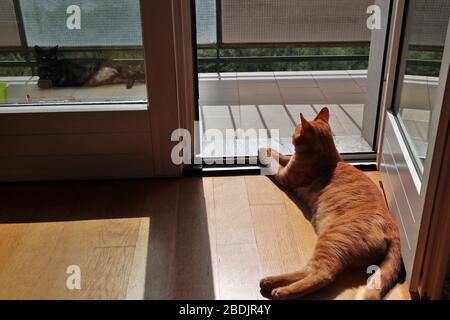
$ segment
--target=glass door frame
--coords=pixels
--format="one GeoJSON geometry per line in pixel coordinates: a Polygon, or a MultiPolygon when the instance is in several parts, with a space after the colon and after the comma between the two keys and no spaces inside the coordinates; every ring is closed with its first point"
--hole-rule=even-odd
{"type": "MultiPolygon", "coordinates": [[[[377,109],[371,117],[374,121],[373,128],[373,134],[370,138],[370,143],[373,147],[373,152],[360,152],[346,153],[342,154],[344,160],[355,165],[364,168],[374,168],[376,164],[378,150],[381,143],[379,133],[382,126],[382,119],[381,104],[384,74],[386,74],[385,63],[388,55],[389,35],[391,30],[393,15],[393,0],[385,0],[389,2],[383,6],[387,16],[382,19],[382,29],[378,30],[372,30],[369,65],[372,59],[379,59],[381,68],[375,69],[377,73],[375,77],[377,90],[376,100],[372,105],[376,105],[377,109]],[[382,56],[378,56],[374,57],[372,53],[375,32],[381,33],[384,42],[377,45],[382,45],[382,56]]],[[[200,124],[196,131],[196,148],[197,152],[194,158],[194,162],[200,165],[204,171],[246,171],[250,170],[256,173],[260,171],[259,165],[249,164],[254,162],[255,157],[250,156],[240,157],[206,158],[202,156],[202,138],[203,132],[201,128],[201,122],[199,110],[199,99],[197,61],[197,53],[198,47],[196,39],[196,5],[195,0],[190,0],[192,8],[192,26],[194,34],[192,46],[194,53],[194,77],[196,89],[196,102],[195,120],[200,124]],[[221,160],[223,164],[213,165],[207,164],[214,160],[221,160]],[[234,165],[227,164],[227,160],[236,164],[234,165]]],[[[218,56],[218,50],[222,48],[221,41],[221,21],[219,16],[216,16],[216,23],[217,41],[216,50],[218,56]]],[[[220,15],[221,9],[221,0],[216,0],[217,11],[220,15]]],[[[276,62],[279,57],[273,57],[276,62]]],[[[380,34],[376,36],[380,39],[380,34]]],[[[366,106],[371,105],[367,102],[366,106]]],[[[367,97],[370,94],[366,93],[367,97]]]]}
{"type": "MultiPolygon", "coordinates": [[[[440,78],[436,102],[434,107],[430,124],[430,131],[427,161],[424,166],[423,176],[420,176],[409,149],[407,143],[396,118],[394,98],[397,85],[398,75],[401,67],[398,63],[401,57],[401,49],[403,42],[403,33],[406,21],[406,0],[394,0],[394,18],[392,22],[392,29],[389,42],[389,51],[386,68],[387,71],[384,84],[381,109],[383,117],[381,126],[377,160],[378,167],[383,171],[385,164],[383,157],[383,150],[385,146],[385,138],[387,127],[392,126],[400,147],[402,155],[405,159],[404,165],[411,176],[416,192],[406,194],[418,205],[412,210],[419,212],[421,216],[418,239],[413,262],[411,266],[406,265],[408,282],[412,291],[420,291],[420,282],[427,242],[430,235],[429,230],[430,223],[436,198],[435,196],[443,164],[442,162],[449,124],[450,96],[450,22],[447,33],[444,53],[441,67],[440,78]]],[[[388,188],[389,182],[385,177],[390,174],[386,173],[382,178],[387,198],[395,197],[395,194],[390,194],[393,190],[388,188]]],[[[391,212],[397,209],[391,208],[391,212]]],[[[399,219],[396,217],[399,224],[399,219]]]]}

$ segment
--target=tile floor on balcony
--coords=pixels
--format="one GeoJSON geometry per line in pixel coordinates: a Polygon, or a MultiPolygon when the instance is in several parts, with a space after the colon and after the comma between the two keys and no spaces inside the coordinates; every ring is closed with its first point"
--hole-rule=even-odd
{"type": "MultiPolygon", "coordinates": [[[[199,74],[199,113],[204,133],[211,133],[210,129],[216,129],[220,133],[225,134],[226,128],[232,130],[232,138],[222,140],[203,134],[202,141],[202,156],[207,157],[240,156],[256,156],[258,147],[269,145],[285,153],[292,153],[291,135],[299,121],[299,115],[302,111],[307,118],[313,118],[324,104],[329,106],[332,114],[331,123],[338,149],[343,153],[372,152],[372,147],[362,136],[362,131],[367,85],[367,71],[363,70],[346,71],[276,72],[244,73],[218,73],[199,74]],[[279,129],[279,138],[259,139],[248,137],[248,129],[279,129]]],[[[37,84],[37,77],[0,77],[0,82],[8,83],[6,103],[24,105],[25,97],[29,94],[32,103],[37,104],[64,102],[68,103],[79,102],[146,101],[146,84],[136,84],[130,91],[123,85],[112,85],[97,87],[38,89],[37,84]]],[[[429,77],[407,76],[402,90],[402,108],[401,112],[403,123],[420,158],[424,158],[426,154],[429,122],[435,95],[438,85],[438,78],[429,77]]]]}
{"type": "Polygon", "coordinates": [[[199,74],[200,114],[203,131],[202,156],[207,157],[234,156],[256,156],[258,147],[270,142],[272,146],[286,153],[292,153],[291,137],[295,127],[299,123],[301,111],[308,118],[314,118],[323,105],[330,106],[332,128],[339,151],[343,153],[372,152],[372,147],[361,135],[367,87],[366,80],[368,71],[362,70],[349,71],[278,72],[238,73],[215,73],[199,74]],[[250,129],[279,130],[279,138],[260,139],[248,138],[246,144],[244,134],[250,129]],[[221,140],[212,135],[210,129],[217,129],[225,135],[227,128],[236,134],[221,140]]]}

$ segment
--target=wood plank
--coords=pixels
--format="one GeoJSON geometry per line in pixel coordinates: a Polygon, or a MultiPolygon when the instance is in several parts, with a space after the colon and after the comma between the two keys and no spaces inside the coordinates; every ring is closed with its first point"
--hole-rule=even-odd
{"type": "Polygon", "coordinates": [[[214,179],[214,195],[216,223],[217,241],[217,245],[242,244],[251,244],[255,243],[248,196],[244,177],[218,177],[214,179]]]}
{"type": "Polygon", "coordinates": [[[1,299],[37,299],[41,297],[45,297],[48,292],[48,283],[45,276],[48,264],[52,257],[53,251],[59,240],[63,227],[63,223],[38,223],[27,229],[27,232],[22,234],[18,243],[7,248],[6,251],[10,253],[1,265],[0,286],[1,287],[0,296],[1,299]]]}
{"type": "Polygon", "coordinates": [[[286,273],[298,270],[304,265],[303,256],[295,237],[289,215],[284,205],[264,205],[262,206],[252,206],[252,215],[255,231],[258,250],[261,261],[262,272],[264,276],[286,273]]]}
{"type": "Polygon", "coordinates": [[[147,264],[148,256],[149,240],[150,234],[151,218],[141,218],[140,226],[136,245],[131,268],[127,291],[126,300],[141,300],[145,299],[146,289],[147,264]]]}
{"type": "Polygon", "coordinates": [[[86,299],[106,300],[115,299],[124,299],[126,296],[128,283],[128,279],[131,269],[135,247],[109,247],[107,248],[95,248],[89,260],[87,270],[84,277],[86,278],[85,282],[86,287],[82,290],[83,294],[81,298],[86,299]]]}
{"type": "Polygon", "coordinates": [[[206,214],[204,204],[200,203],[196,184],[186,182],[184,179],[181,184],[177,226],[177,232],[175,248],[174,269],[174,282],[172,296],[177,299],[193,299],[210,298],[214,296],[213,289],[208,291],[208,286],[212,281],[212,274],[210,258],[209,243],[206,214]],[[192,198],[189,200],[188,192],[192,198]]]}
{"type": "MultiPolygon", "coordinates": [[[[40,294],[37,298],[54,299],[124,299],[126,295],[135,247],[131,246],[99,247],[94,246],[98,235],[92,235],[94,229],[91,225],[95,221],[75,221],[66,223],[63,232],[63,240],[54,248],[52,256],[46,267],[46,272],[43,273],[43,277],[48,285],[45,292],[40,294]],[[69,276],[66,272],[67,268],[74,265],[79,266],[81,273],[81,290],[69,290],[66,286],[66,281],[69,276]],[[87,229],[91,232],[82,232],[87,229]]],[[[106,220],[103,224],[107,224],[106,220]]]]}
{"type": "MultiPolygon", "coordinates": [[[[148,185],[148,191],[144,211],[145,216],[149,216],[151,220],[151,227],[147,241],[147,248],[148,246],[146,272],[145,276],[141,274],[140,277],[145,279],[145,299],[169,299],[172,297],[174,277],[174,268],[177,228],[177,219],[179,203],[179,192],[180,180],[152,180],[148,185]]],[[[138,276],[133,275],[134,278],[138,276]]]]}
{"type": "Polygon", "coordinates": [[[186,178],[181,181],[180,188],[180,198],[178,214],[176,248],[174,266],[174,289],[172,298],[177,299],[215,299],[212,257],[210,235],[208,231],[209,226],[202,179],[198,178],[186,178]]]}
{"type": "Polygon", "coordinates": [[[107,223],[103,223],[100,235],[99,244],[95,247],[107,247],[130,246],[135,246],[137,241],[138,233],[140,225],[140,217],[145,216],[144,208],[147,194],[147,188],[148,184],[142,181],[114,181],[107,184],[112,185],[112,197],[107,206],[106,213],[107,223]]]}
{"type": "Polygon", "coordinates": [[[367,172],[364,172],[377,186],[384,196],[384,191],[382,187],[381,178],[381,173],[378,171],[371,171],[367,172]]]}
{"type": "Polygon", "coordinates": [[[219,262],[218,267],[219,282],[218,299],[223,300],[255,300],[260,298],[259,287],[259,281],[261,278],[261,270],[258,251],[255,243],[248,244],[240,244],[218,245],[217,249],[219,262]]]}
{"type": "Polygon", "coordinates": [[[215,295],[217,296],[218,292],[218,267],[217,244],[217,231],[215,211],[214,190],[214,178],[203,178],[203,187],[206,207],[207,213],[208,226],[209,236],[211,255],[211,260],[213,272],[214,288],[215,295]]]}
{"type": "MultiPolygon", "coordinates": [[[[85,221],[78,221],[64,222],[62,230],[57,243],[52,251],[52,255],[46,266],[46,271],[42,273],[42,276],[48,284],[46,292],[41,294],[39,298],[52,299],[81,299],[87,294],[86,289],[91,286],[91,279],[92,273],[96,271],[89,268],[89,261],[93,259],[96,249],[95,245],[98,241],[99,235],[97,232],[100,228],[97,220],[87,220],[85,221]],[[66,272],[69,266],[79,266],[81,273],[81,290],[68,290],[66,283],[69,276],[66,272]]],[[[91,290],[90,296],[95,299],[95,293],[91,290]]],[[[98,297],[104,296],[102,292],[98,297]]]]}
{"type": "Polygon", "coordinates": [[[284,200],[285,204],[292,226],[296,242],[300,244],[301,251],[302,255],[302,261],[305,263],[312,257],[317,239],[317,236],[313,227],[309,220],[308,211],[300,209],[298,204],[286,194],[284,194],[284,200]]]}
{"type": "Polygon", "coordinates": [[[245,177],[246,186],[250,205],[276,205],[283,204],[283,196],[276,185],[267,177],[263,176],[254,176],[250,177],[245,177]]]}
{"type": "Polygon", "coordinates": [[[258,251],[254,234],[245,177],[217,177],[213,178],[214,188],[214,203],[217,243],[217,259],[218,263],[217,268],[218,282],[217,299],[256,299],[260,298],[258,285],[261,274],[258,251]]]}

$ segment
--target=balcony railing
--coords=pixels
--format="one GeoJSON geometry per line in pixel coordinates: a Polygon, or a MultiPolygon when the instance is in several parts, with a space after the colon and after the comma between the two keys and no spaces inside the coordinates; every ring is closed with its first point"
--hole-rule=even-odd
{"type": "MultiPolygon", "coordinates": [[[[217,71],[221,72],[221,67],[232,64],[281,63],[348,62],[368,63],[369,54],[309,55],[269,55],[264,56],[256,55],[232,56],[227,55],[227,51],[248,48],[318,48],[341,47],[360,47],[368,49],[371,40],[370,32],[367,28],[355,27],[366,25],[367,7],[373,4],[373,0],[346,1],[342,2],[323,0],[312,1],[284,0],[274,0],[269,7],[266,2],[257,0],[249,2],[243,2],[239,0],[195,0],[196,6],[197,48],[213,50],[214,54],[198,57],[199,66],[215,64],[217,71]]],[[[430,34],[427,43],[423,43],[423,39],[413,39],[412,44],[419,51],[438,51],[443,49],[435,45],[442,43],[439,33],[433,32],[432,28],[436,28],[436,23],[421,27],[428,29],[423,31],[430,34]]],[[[410,59],[407,64],[412,67],[419,66],[432,69],[433,76],[439,71],[440,61],[428,59],[410,59]]],[[[424,12],[428,20],[437,18],[432,6],[428,4],[431,9],[424,12]]],[[[417,5],[422,7],[426,4],[424,0],[418,0],[417,5]]],[[[361,69],[360,64],[355,69],[361,69]]]]}
{"type": "MultiPolygon", "coordinates": [[[[374,2],[371,0],[345,1],[345,4],[323,0],[301,2],[297,0],[282,0],[282,6],[273,4],[269,10],[255,10],[264,7],[259,0],[244,2],[237,0],[196,0],[197,26],[197,45],[199,49],[213,50],[214,54],[198,57],[199,66],[216,65],[216,71],[220,71],[222,66],[235,64],[349,62],[367,63],[369,54],[322,54],[255,55],[229,56],[225,50],[256,48],[346,47],[351,46],[368,47],[370,43],[370,32],[364,28],[354,28],[355,24],[365,24],[367,6],[374,2]],[[277,22],[275,18],[279,18],[284,21],[277,22]]],[[[31,2],[16,0],[2,0],[0,4],[6,17],[10,17],[2,36],[10,44],[0,43],[0,54],[8,53],[21,56],[22,60],[3,60],[0,56],[0,67],[17,68],[30,68],[32,76],[36,75],[36,62],[33,46],[37,44],[60,45],[62,54],[68,52],[129,51],[142,49],[139,19],[119,22],[120,26],[127,23],[133,45],[125,45],[109,40],[101,45],[92,45],[92,35],[88,41],[78,38],[62,44],[55,39],[51,41],[51,36],[46,36],[45,42],[37,43],[39,36],[35,33],[29,34],[36,22],[46,19],[38,19],[26,11],[31,2]]],[[[425,67],[439,70],[440,61],[427,59],[410,59],[407,65],[425,67]]],[[[426,44],[417,43],[418,49],[434,50],[433,43],[441,43],[432,35],[426,44]]],[[[138,14],[139,0],[130,0],[126,7],[138,14]]],[[[118,59],[131,64],[143,64],[143,59],[118,59]]],[[[33,14],[36,16],[45,14],[45,9],[33,14]]],[[[96,36],[98,40],[105,38],[103,34],[96,36]]],[[[95,35],[97,31],[91,29],[88,31],[95,35]]],[[[111,1],[110,3],[122,3],[122,1],[111,1]]],[[[118,34],[119,40],[124,37],[118,34]]],[[[432,30],[428,30],[430,34],[433,35],[432,30]]],[[[361,69],[360,63],[356,69],[361,69]]],[[[49,30],[53,29],[49,23],[49,30]]]]}

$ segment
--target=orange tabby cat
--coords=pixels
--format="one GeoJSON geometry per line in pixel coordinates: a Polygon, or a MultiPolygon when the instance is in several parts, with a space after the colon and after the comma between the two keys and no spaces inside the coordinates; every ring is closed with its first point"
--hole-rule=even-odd
{"type": "Polygon", "coordinates": [[[311,209],[313,224],[318,235],[318,240],[313,257],[304,268],[294,273],[264,278],[260,283],[261,289],[266,292],[270,292],[273,299],[295,299],[311,293],[331,283],[340,272],[349,267],[367,267],[373,265],[381,266],[372,278],[372,285],[367,287],[362,298],[369,299],[381,299],[396,283],[401,267],[401,259],[399,233],[397,226],[386,207],[384,199],[377,187],[366,175],[352,166],[343,162],[335,146],[329,123],[329,109],[324,107],[314,121],[308,122],[301,114],[301,125],[296,130],[293,136],[293,143],[295,147],[295,154],[291,157],[284,156],[271,149],[260,149],[260,155],[269,156],[273,166],[276,160],[280,164],[275,178],[283,187],[292,192],[306,205],[311,209]]]}

